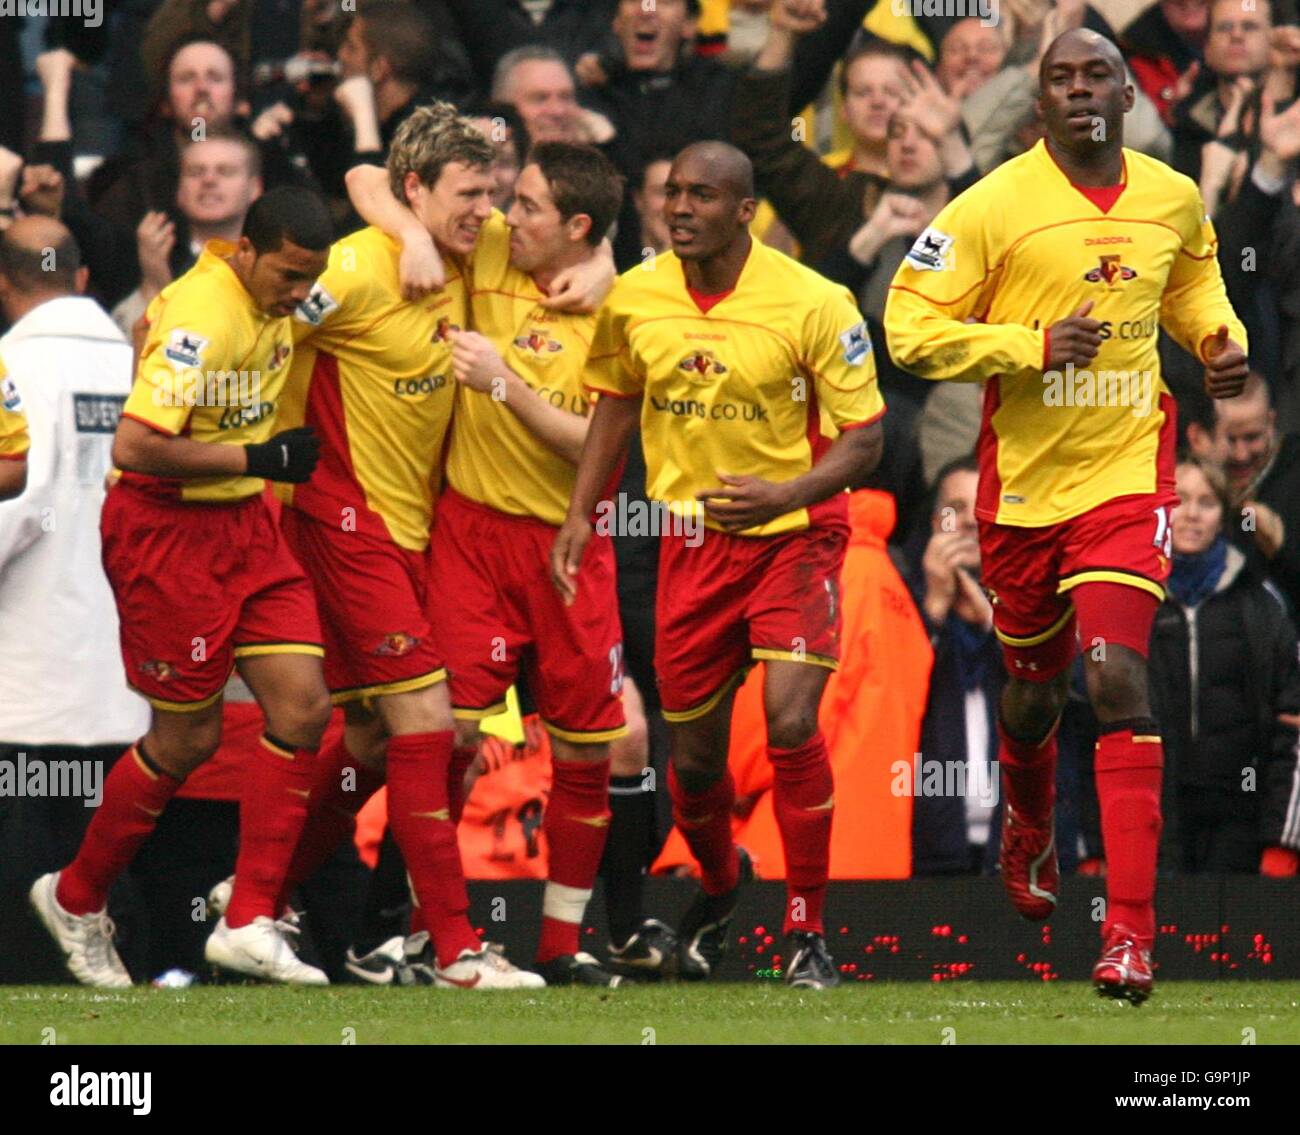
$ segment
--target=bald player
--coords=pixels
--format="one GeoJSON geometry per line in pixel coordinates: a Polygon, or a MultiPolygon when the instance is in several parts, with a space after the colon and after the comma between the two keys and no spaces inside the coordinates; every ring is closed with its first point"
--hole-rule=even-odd
{"type": "Polygon", "coordinates": [[[649,496],[663,507],[655,658],[665,719],[670,727],[670,787],[675,819],[701,868],[701,891],[679,926],[678,974],[691,981],[709,977],[722,958],[741,887],[753,874],[749,857],[732,839],[730,821],[736,792],[726,764],[734,690],[757,659],[766,662],[764,693],[775,806],[787,863],[787,981],[791,986],[821,989],[839,980],[823,938],[822,905],[828,871],[833,785],[826,745],[817,723],[821,694],[839,653],[839,577],[848,535],[846,487],[861,482],[880,460],[882,402],[867,328],[847,291],[750,237],[755,207],[752,167],[742,152],[721,142],[691,145],[676,157],[667,182],[664,212],[673,250],[621,276],[599,318],[588,364],[588,386],[601,395],[593,412],[567,514],[552,551],[553,582],[573,602],[598,502],[640,418],[649,496]]]}
{"type": "Polygon", "coordinates": [[[1219,399],[1239,394],[1246,378],[1245,333],[1226,297],[1216,258],[1217,240],[1194,183],[1156,160],[1123,147],[1123,121],[1135,98],[1115,44],[1089,30],[1076,28],[1052,41],[1041,62],[1039,102],[1047,137],[952,201],[917,240],[893,281],[884,317],[892,359],[923,378],[985,382],[977,508],[985,583],[1010,677],[999,708],[1000,755],[1005,801],[1000,862],[1004,885],[1020,914],[1044,920],[1056,910],[1058,875],[1054,834],[1055,732],[1067,697],[1068,671],[1082,641],[1089,698],[1100,725],[1094,764],[1108,871],[1102,955],[1092,974],[1098,993],[1139,1003],[1151,994],[1156,856],[1161,824],[1162,742],[1147,699],[1146,660],[1150,630],[1170,569],[1170,509],[1178,502],[1174,489],[1175,406],[1160,375],[1157,340],[1160,327],[1204,363],[1206,392],[1219,399]]]}

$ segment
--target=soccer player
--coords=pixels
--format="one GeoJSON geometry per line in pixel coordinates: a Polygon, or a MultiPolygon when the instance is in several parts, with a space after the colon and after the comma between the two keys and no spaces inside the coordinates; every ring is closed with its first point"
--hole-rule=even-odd
{"type": "Polygon", "coordinates": [[[673,251],[623,274],[600,317],[590,356],[588,387],[599,393],[566,516],[552,550],[552,579],[568,603],[578,601],[586,588],[580,568],[593,536],[592,513],[640,417],[650,496],[671,516],[661,537],[655,663],[671,739],[670,789],[675,818],[702,870],[702,890],[679,926],[678,969],[686,979],[702,979],[717,970],[742,884],[753,875],[749,856],[730,837],[734,786],[726,765],[733,692],[755,658],[766,661],[765,704],[776,809],[788,866],[785,931],[791,938],[786,980],[795,987],[822,988],[839,980],[824,942],[822,917],[833,805],[832,774],[817,715],[823,687],[839,656],[839,576],[847,540],[847,487],[867,476],[879,460],[883,409],[866,328],[847,291],[750,238],[748,227],[755,210],[752,166],[740,151],[724,143],[704,142],[682,150],[669,173],[664,210],[673,251]]]}
{"type": "Polygon", "coordinates": [[[589,398],[582,385],[596,315],[555,313],[541,305],[559,272],[592,259],[621,207],[621,179],[606,157],[591,147],[553,142],[535,145],[520,174],[508,216],[509,241],[486,243],[475,258],[470,307],[475,330],[453,334],[452,361],[460,392],[433,536],[433,555],[440,583],[454,599],[438,623],[437,636],[451,672],[452,701],[461,747],[477,747],[477,721],[500,710],[522,664],[551,743],[554,776],[543,822],[550,859],[536,969],[551,984],[616,985],[620,981],[578,946],[581,922],[601,860],[609,823],[610,742],[627,734],[620,694],[624,682],[613,546],[606,533],[593,540],[576,603],[566,606],[548,580],[549,551],[565,513],[589,419],[589,398]]]}
{"type": "Polygon", "coordinates": [[[29,433],[21,397],[14,382],[7,377],[2,361],[0,364],[0,501],[19,496],[25,489],[27,477],[27,456],[30,444],[29,433]]]}
{"type": "Polygon", "coordinates": [[[329,701],[321,670],[321,639],[311,587],[279,533],[263,498],[265,481],[305,482],[317,463],[317,442],[308,429],[275,431],[292,352],[289,316],[324,267],[332,232],[325,204],[309,191],[281,187],[250,208],[238,245],[209,241],[195,267],[160,293],[147,309],[148,331],[112,449],[120,477],[108,493],[101,520],[104,566],[117,603],[127,680],[152,705],[151,728],[113,768],[104,785],[103,799],[71,864],[34,882],[30,898],[78,981],[105,987],[127,987],[131,981],[115,950],[104,906],[108,889],[145,840],[185,776],[215,752],[221,735],[222,692],[235,666],[262,707],[268,726],[241,805],[241,836],[233,896],[204,948],[208,961],[235,972],[291,983],[326,984],[324,973],[299,961],[275,925],[276,901],[307,811],[315,753],[329,716],[329,701]]]}
{"type": "Polygon", "coordinates": [[[1158,372],[1157,337],[1161,327],[1205,364],[1207,393],[1220,398],[1240,393],[1247,373],[1244,331],[1227,301],[1216,258],[1216,238],[1194,183],[1154,159],[1123,147],[1123,118],[1135,99],[1116,46],[1090,30],[1076,29],[1053,40],[1041,61],[1039,104],[1048,136],[1027,153],[1002,165],[948,205],[915,243],[893,281],[884,319],[893,360],[922,377],[985,382],[977,505],[984,576],[1010,678],[1001,702],[999,758],[1005,799],[1000,866],[1012,904],[1028,919],[1046,919],[1056,908],[1058,873],[1053,825],[1057,724],[1066,701],[1069,668],[1081,640],[1089,697],[1100,725],[1095,768],[1108,870],[1103,952],[1092,974],[1099,993],[1138,1002],[1149,996],[1163,745],[1148,704],[1146,666],[1149,633],[1170,569],[1170,509],[1174,504],[1175,406],[1158,372]]]}
{"type": "MultiPolygon", "coordinates": [[[[506,258],[506,227],[491,207],[493,150],[490,142],[448,104],[438,103],[415,110],[395,135],[387,163],[390,227],[412,226],[415,234],[402,241],[373,226],[338,242],[331,251],[329,265],[298,314],[294,391],[299,400],[291,413],[318,429],[323,444],[321,468],[311,484],[285,494],[283,528],[316,586],[327,641],[326,680],[347,718],[344,739],[321,756],[312,808],[290,875],[290,884],[305,879],[352,830],[355,814],[385,779],[389,790],[389,822],[410,876],[421,926],[431,934],[436,954],[435,984],[457,988],[535,987],[544,983],[482,946],[468,919],[468,901],[456,837],[465,773],[475,750],[455,744],[447,675],[432,623],[448,614],[448,583],[429,548],[429,533],[456,388],[451,372],[451,338],[468,323],[466,282],[480,244],[506,258]],[[405,299],[403,265],[407,249],[432,242],[427,251],[445,267],[444,287],[423,299],[405,299]]],[[[369,973],[367,958],[352,956],[349,969],[369,973]]]]}

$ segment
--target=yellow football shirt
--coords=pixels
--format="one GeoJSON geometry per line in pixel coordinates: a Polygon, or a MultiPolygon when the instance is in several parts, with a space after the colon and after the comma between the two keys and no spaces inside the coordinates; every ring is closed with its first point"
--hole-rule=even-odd
{"type": "Polygon", "coordinates": [[[886,336],[893,361],[924,378],[986,382],[979,449],[980,479],[976,512],[984,520],[1019,526],[1043,526],[1066,520],[1119,496],[1173,489],[1174,402],[1160,375],[1157,342],[1160,326],[1199,358],[1206,339],[1223,323],[1244,348],[1246,333],[1228,302],[1216,259],[1217,241],[1194,182],[1156,160],[1126,148],[1122,191],[1106,210],[1070,182],[1041,141],[1027,153],[1003,164],[945,207],[913,246],[894,278],[885,310],[886,336]],[[1046,329],[1092,300],[1090,317],[1102,322],[1102,347],[1089,368],[1044,373],[1046,329]]]}
{"type": "MultiPolygon", "coordinates": [[[[589,412],[590,398],[582,383],[597,316],[552,312],[540,304],[545,295],[529,275],[510,266],[508,239],[481,240],[473,259],[470,307],[473,328],[492,340],[507,366],[550,405],[584,417],[589,412]]],[[[488,393],[459,389],[445,472],[450,486],[467,497],[508,514],[535,517],[558,527],[564,520],[577,469],[538,438],[504,402],[488,393]]]]}
{"type": "Polygon", "coordinates": [[[21,397],[13,380],[8,377],[4,364],[0,361],[0,460],[22,460],[26,458],[31,443],[21,397]]]}
{"type": "MultiPolygon", "coordinates": [[[[207,242],[195,266],[164,289],[147,308],[148,331],[123,414],[168,435],[184,435],[195,441],[235,445],[257,444],[269,439],[277,427],[277,408],[289,373],[292,348],[289,317],[274,317],[261,311],[225,259],[235,251],[235,245],[215,240],[207,242]]],[[[263,479],[240,475],[173,480],[124,470],[121,480],[170,499],[213,502],[242,500],[263,491],[263,479]]]]}
{"type": "MultiPolygon", "coordinates": [[[[847,290],[755,240],[734,290],[704,312],[688,291],[682,263],[670,252],[622,274],[598,318],[587,383],[595,392],[642,399],[642,438],[647,464],[648,495],[679,515],[696,515],[695,494],[720,486],[719,473],[785,482],[808,472],[839,431],[873,422],[885,412],[866,324],[847,290]]],[[[747,536],[769,536],[820,524],[847,523],[846,495],[839,494],[808,509],[800,509],[742,533],[747,536]]],[[[720,528],[705,516],[706,526],[720,528]]]]}
{"type": "MultiPolygon", "coordinates": [[[[466,286],[461,268],[448,261],[446,287],[415,302],[402,297],[399,277],[400,243],[371,226],[333,244],[327,268],[293,318],[297,350],[285,420],[314,426],[322,440],[322,457],[311,482],[277,487],[282,500],[320,521],[387,540],[414,551],[424,550],[440,480],[445,438],[452,414],[455,393],[449,333],[466,325],[466,286]]],[[[506,241],[504,220],[496,213],[480,233],[480,242],[506,241]]]]}

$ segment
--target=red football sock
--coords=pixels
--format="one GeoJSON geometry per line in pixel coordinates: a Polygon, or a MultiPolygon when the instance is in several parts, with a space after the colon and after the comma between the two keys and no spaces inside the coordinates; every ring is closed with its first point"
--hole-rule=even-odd
{"type": "Polygon", "coordinates": [[[448,774],[448,789],[452,821],[458,824],[461,819],[467,798],[465,787],[465,775],[477,756],[477,746],[462,747],[458,746],[453,748],[452,756],[448,774]]]}
{"type": "Polygon", "coordinates": [[[783,931],[786,935],[796,930],[824,933],[822,910],[829,871],[830,841],[833,811],[833,777],[825,740],[820,730],[801,746],[791,749],[767,748],[774,772],[774,810],[781,836],[787,871],[787,904],[783,931]]]}
{"type": "Polygon", "coordinates": [[[999,745],[998,759],[1003,775],[1002,782],[1007,802],[1026,825],[1033,827],[1045,825],[1051,817],[1054,806],[1057,751],[1056,733],[1059,722],[1054,723],[1047,737],[1037,742],[1025,742],[1010,736],[999,717],[998,723],[999,745]]]}
{"type": "Polygon", "coordinates": [[[158,818],[182,782],[145,764],[138,752],[138,745],[132,745],[114,765],[104,783],[101,802],[95,812],[73,862],[61,871],[56,891],[57,902],[72,915],[84,915],[104,909],[110,887],[154,829],[158,818]]]}
{"type": "Polygon", "coordinates": [[[282,911],[293,888],[310,878],[340,845],[355,832],[355,816],[384,782],[383,773],[369,768],[352,757],[341,735],[325,750],[320,753],[315,763],[308,816],[297,845],[285,883],[276,905],[276,917],[282,911]]]}
{"type": "Polygon", "coordinates": [[[734,888],[738,882],[739,866],[736,846],[732,837],[731,816],[735,798],[734,780],[729,770],[716,782],[702,793],[689,794],[678,778],[675,768],[670,764],[668,781],[673,807],[673,819],[701,869],[701,884],[707,895],[719,895],[734,888]]]}
{"type": "Polygon", "coordinates": [[[536,961],[542,964],[560,956],[578,953],[581,923],[603,855],[611,812],[608,805],[609,759],[594,761],[553,760],[553,782],[543,821],[549,856],[549,872],[544,897],[542,927],[536,961]]]}
{"type": "Polygon", "coordinates": [[[469,906],[455,826],[451,819],[448,795],[448,772],[452,756],[454,733],[449,730],[391,737],[387,744],[387,769],[389,825],[403,855],[411,882],[436,948],[439,965],[450,966],[464,949],[479,951],[482,946],[468,919],[469,906]]]}
{"type": "Polygon", "coordinates": [[[1096,746],[1094,766],[1107,868],[1107,916],[1103,929],[1104,937],[1115,923],[1134,931],[1141,946],[1152,947],[1155,930],[1154,902],[1158,846],[1162,825],[1160,802],[1163,759],[1162,741],[1153,721],[1126,721],[1102,726],[1096,746]]]}
{"type": "Polygon", "coordinates": [[[263,734],[256,756],[247,766],[240,804],[240,835],[233,890],[224,918],[231,929],[245,926],[260,916],[277,918],[282,908],[277,905],[307,818],[315,771],[316,753],[314,749],[294,748],[263,734]]]}

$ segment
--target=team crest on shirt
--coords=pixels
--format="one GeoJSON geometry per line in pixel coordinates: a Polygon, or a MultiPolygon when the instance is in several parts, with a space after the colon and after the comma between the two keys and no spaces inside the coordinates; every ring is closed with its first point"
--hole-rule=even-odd
{"type": "Polygon", "coordinates": [[[279,344],[275,348],[271,357],[267,365],[267,373],[271,373],[277,370],[286,363],[291,354],[291,347],[286,344],[279,344]]]}
{"type": "Polygon", "coordinates": [[[448,342],[452,332],[459,332],[461,327],[455,324],[447,317],[440,317],[431,338],[431,342],[448,342]]]}
{"type": "Polygon", "coordinates": [[[563,343],[550,337],[545,331],[537,328],[530,328],[527,334],[517,337],[513,341],[514,346],[520,350],[536,356],[543,356],[563,350],[563,343]]]}
{"type": "Polygon", "coordinates": [[[338,301],[317,281],[313,286],[307,298],[301,302],[295,310],[294,318],[318,327],[327,316],[339,307],[338,301]]]}
{"type": "Polygon", "coordinates": [[[0,401],[6,411],[15,412],[22,408],[22,400],[16,385],[11,377],[5,377],[0,383],[0,401]]]}
{"type": "Polygon", "coordinates": [[[872,345],[870,340],[866,321],[862,321],[840,334],[839,339],[844,349],[844,361],[850,365],[857,365],[863,361],[872,350],[872,345]]]}
{"type": "Polygon", "coordinates": [[[1100,265],[1084,274],[1085,281],[1092,283],[1104,282],[1107,286],[1111,286],[1134,279],[1137,275],[1136,270],[1123,265],[1119,254],[1099,256],[1100,265]]]}
{"type": "Polygon", "coordinates": [[[951,256],[955,241],[955,237],[929,226],[922,232],[904,258],[912,267],[920,270],[941,271],[951,268],[951,256]]]}
{"type": "Polygon", "coordinates": [[[162,660],[151,660],[143,663],[139,666],[140,671],[155,678],[160,682],[166,682],[176,675],[176,668],[171,664],[162,660]]]}
{"type": "Polygon", "coordinates": [[[174,329],[164,352],[165,357],[177,368],[194,368],[200,366],[202,353],[209,343],[209,339],[183,329],[174,329]]]}
{"type": "Polygon", "coordinates": [[[713,376],[725,374],[729,369],[727,365],[717,358],[713,351],[699,350],[691,353],[679,361],[677,369],[690,375],[692,381],[705,381],[713,376]]]}
{"type": "Polygon", "coordinates": [[[389,657],[400,657],[408,654],[420,644],[420,638],[403,632],[397,632],[385,635],[384,640],[374,651],[374,655],[389,657]]]}

